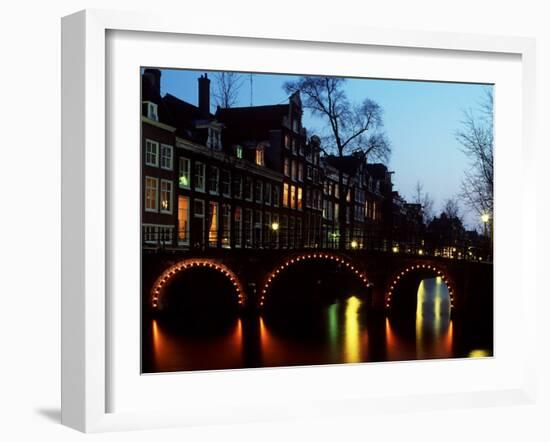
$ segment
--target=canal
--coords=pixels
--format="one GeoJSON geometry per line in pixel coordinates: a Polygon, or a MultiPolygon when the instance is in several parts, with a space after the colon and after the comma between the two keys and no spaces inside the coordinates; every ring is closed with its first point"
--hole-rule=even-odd
{"type": "Polygon", "coordinates": [[[414,291],[404,295],[416,297],[415,310],[389,314],[371,311],[366,295],[343,275],[320,272],[318,268],[302,269],[300,275],[289,275],[273,287],[270,304],[261,312],[239,312],[232,301],[231,290],[223,279],[211,274],[197,272],[188,276],[169,288],[171,315],[155,316],[143,315],[142,346],[142,373],[222,369],[330,364],[492,356],[492,320],[478,321],[451,316],[448,289],[440,278],[423,279],[414,291]]]}

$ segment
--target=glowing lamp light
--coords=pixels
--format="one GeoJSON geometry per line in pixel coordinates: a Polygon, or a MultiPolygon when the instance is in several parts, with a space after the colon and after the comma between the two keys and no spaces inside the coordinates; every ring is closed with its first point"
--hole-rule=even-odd
{"type": "Polygon", "coordinates": [[[351,243],[351,247],[354,249],[356,249],[358,246],[358,242],[355,240],[354,239],[351,243]]]}
{"type": "Polygon", "coordinates": [[[423,255],[423,250],[421,249],[419,249],[418,252],[419,255],[423,255]]]}
{"type": "Polygon", "coordinates": [[[488,223],[490,218],[489,214],[485,213],[481,215],[481,219],[483,223],[488,223]]]}
{"type": "Polygon", "coordinates": [[[398,253],[399,250],[397,246],[393,246],[395,247],[392,247],[392,252],[394,253],[398,253]]]}
{"type": "Polygon", "coordinates": [[[279,229],[279,223],[277,222],[273,222],[271,225],[272,230],[274,231],[278,231],[279,229]]]}

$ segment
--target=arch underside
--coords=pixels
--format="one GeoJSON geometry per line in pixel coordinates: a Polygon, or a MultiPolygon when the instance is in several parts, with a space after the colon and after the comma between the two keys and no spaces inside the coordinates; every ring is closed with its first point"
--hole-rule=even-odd
{"type": "Polygon", "coordinates": [[[324,253],[304,253],[304,254],[292,256],[281,262],[270,271],[264,281],[261,287],[261,293],[259,299],[259,306],[263,307],[273,285],[284,272],[293,266],[302,263],[318,261],[332,262],[338,265],[342,265],[351,273],[367,288],[372,286],[365,272],[353,264],[351,260],[338,254],[324,253]]]}
{"type": "Polygon", "coordinates": [[[163,309],[163,300],[165,293],[166,286],[178,275],[185,271],[200,268],[205,268],[217,271],[229,279],[234,289],[238,304],[241,305],[244,303],[244,298],[245,294],[241,282],[236,274],[224,264],[213,259],[207,258],[190,258],[178,262],[164,271],[155,282],[151,291],[151,305],[154,310],[159,311],[163,309]]]}
{"type": "Polygon", "coordinates": [[[433,265],[427,264],[413,264],[395,273],[385,294],[385,306],[387,310],[391,309],[394,304],[395,295],[406,286],[418,286],[423,279],[440,277],[447,287],[449,293],[450,303],[450,308],[454,309],[454,289],[449,277],[446,272],[442,269],[433,265]]]}

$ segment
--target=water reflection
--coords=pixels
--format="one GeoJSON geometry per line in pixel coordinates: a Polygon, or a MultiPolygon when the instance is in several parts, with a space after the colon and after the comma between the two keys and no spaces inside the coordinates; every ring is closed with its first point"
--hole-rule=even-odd
{"type": "Polygon", "coordinates": [[[445,284],[439,279],[426,279],[421,282],[416,293],[416,312],[409,318],[385,316],[368,311],[364,298],[360,295],[340,296],[309,310],[290,310],[262,316],[250,314],[230,319],[223,327],[215,328],[205,319],[195,320],[192,328],[183,326],[185,320],[170,322],[160,319],[150,319],[145,321],[143,368],[144,372],[152,372],[253,367],[305,365],[459,357],[486,357],[492,352],[477,341],[475,333],[463,333],[465,323],[459,323],[461,333],[456,334],[456,325],[450,315],[449,293],[445,284]]]}

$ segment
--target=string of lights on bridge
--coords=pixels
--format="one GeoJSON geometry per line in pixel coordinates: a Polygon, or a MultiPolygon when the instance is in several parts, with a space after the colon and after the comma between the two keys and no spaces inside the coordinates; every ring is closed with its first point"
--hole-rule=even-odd
{"type": "Polygon", "coordinates": [[[162,307],[161,302],[161,296],[166,285],[174,276],[180,272],[190,269],[197,268],[207,268],[218,271],[229,279],[233,286],[238,300],[238,304],[242,306],[244,302],[244,291],[236,274],[223,264],[210,259],[200,259],[190,259],[179,262],[172,266],[162,273],[153,286],[152,293],[152,307],[156,310],[162,307]]]}
{"type": "Polygon", "coordinates": [[[259,305],[263,308],[270,287],[278,276],[288,267],[298,262],[309,260],[321,259],[334,261],[338,264],[340,263],[350,270],[353,273],[364,283],[367,288],[371,286],[365,273],[361,271],[349,261],[342,257],[337,255],[324,253],[309,253],[290,258],[285,261],[269,274],[262,288],[259,305]]]}
{"type": "Polygon", "coordinates": [[[413,270],[429,270],[435,272],[447,286],[450,300],[450,307],[454,309],[454,293],[449,281],[449,278],[440,270],[434,266],[430,265],[422,264],[416,264],[408,267],[403,270],[395,276],[390,287],[388,292],[386,296],[386,308],[390,309],[393,294],[396,287],[400,280],[413,270]]]}

